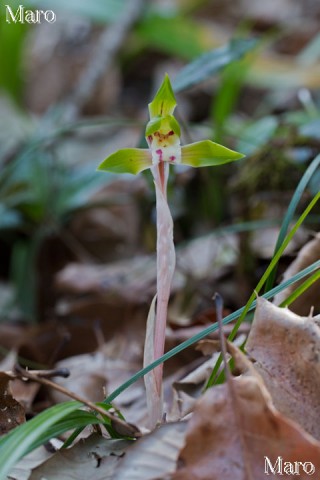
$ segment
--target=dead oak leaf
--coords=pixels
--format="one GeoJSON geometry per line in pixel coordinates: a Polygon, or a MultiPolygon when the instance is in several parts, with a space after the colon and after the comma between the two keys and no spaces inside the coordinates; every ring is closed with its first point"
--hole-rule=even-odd
{"type": "Polygon", "coordinates": [[[9,383],[12,378],[4,372],[0,372],[0,435],[4,434],[8,432],[25,421],[25,412],[21,404],[15,400],[12,396],[9,383]]]}
{"type": "MultiPolygon", "coordinates": [[[[234,346],[232,352],[237,368],[243,371],[247,368],[246,375],[236,378],[232,378],[235,401],[230,394],[230,388],[228,384],[220,385],[209,389],[198,401],[195,407],[193,415],[188,425],[185,445],[180,454],[178,462],[179,467],[171,480],[262,480],[266,479],[265,466],[265,456],[269,459],[271,465],[275,465],[280,456],[284,462],[312,462],[315,468],[315,473],[318,477],[304,473],[301,469],[299,478],[303,480],[310,478],[319,478],[320,468],[320,444],[293,422],[287,419],[275,409],[270,396],[258,374],[248,365],[248,361],[240,351],[234,356],[234,346]]],[[[281,478],[290,480],[296,478],[285,471],[281,478]]]]}
{"type": "Polygon", "coordinates": [[[305,430],[319,440],[320,436],[320,405],[319,401],[320,395],[320,336],[319,317],[301,317],[284,308],[280,308],[259,297],[252,327],[246,345],[246,350],[255,361],[255,367],[262,377],[273,399],[276,408],[285,415],[299,423],[305,430]]]}
{"type": "MultiPolygon", "coordinates": [[[[291,264],[285,272],[283,276],[284,281],[290,278],[313,263],[320,259],[320,233],[318,233],[314,239],[309,242],[302,248],[297,257],[291,264]]],[[[312,305],[318,313],[320,310],[320,299],[319,294],[320,280],[318,280],[313,284],[289,306],[291,310],[300,315],[308,315],[312,305]]],[[[281,304],[297,287],[303,283],[306,279],[304,278],[283,290],[275,296],[274,303],[277,305],[281,304]]]]}

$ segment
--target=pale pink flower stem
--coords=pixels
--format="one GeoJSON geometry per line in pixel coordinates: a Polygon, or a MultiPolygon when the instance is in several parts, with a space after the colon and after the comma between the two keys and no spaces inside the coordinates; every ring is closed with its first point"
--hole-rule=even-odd
{"type": "MultiPolygon", "coordinates": [[[[169,163],[160,161],[159,164],[153,167],[152,172],[155,180],[156,194],[157,228],[157,300],[155,330],[154,341],[154,359],[161,357],[164,352],[167,317],[168,305],[170,294],[172,280],[175,266],[175,253],[173,239],[173,222],[167,201],[167,185],[169,170],[169,163]]],[[[160,398],[162,394],[162,386],[163,366],[162,364],[156,368],[154,372],[157,390],[160,398]]]]}

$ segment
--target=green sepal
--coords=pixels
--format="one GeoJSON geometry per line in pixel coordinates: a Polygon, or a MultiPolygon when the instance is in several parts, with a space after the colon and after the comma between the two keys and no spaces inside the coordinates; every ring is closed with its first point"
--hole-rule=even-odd
{"type": "Polygon", "coordinates": [[[149,109],[150,119],[152,119],[157,116],[164,117],[168,115],[172,115],[174,111],[176,105],[176,101],[170,80],[168,75],[166,74],[162,84],[156,94],[153,100],[149,105],[149,109]]]}
{"type": "Polygon", "coordinates": [[[146,137],[153,134],[157,131],[159,131],[162,133],[167,133],[171,130],[180,137],[181,133],[179,124],[173,115],[167,115],[164,117],[158,117],[160,116],[155,117],[149,121],[146,127],[146,131],[145,133],[146,137]]]}
{"type": "Polygon", "coordinates": [[[145,133],[146,137],[153,134],[155,132],[159,130],[161,126],[162,118],[158,116],[153,118],[147,123],[147,124],[145,133]]]}
{"type": "Polygon", "coordinates": [[[128,148],[126,149],[122,149],[112,154],[103,161],[99,166],[97,170],[107,171],[115,173],[126,173],[137,174],[142,171],[152,166],[152,161],[150,152],[146,149],[128,148]]]}
{"type": "Polygon", "coordinates": [[[197,168],[198,167],[215,166],[220,165],[238,160],[244,157],[244,155],[209,140],[204,140],[181,147],[181,163],[187,165],[197,168]]]}

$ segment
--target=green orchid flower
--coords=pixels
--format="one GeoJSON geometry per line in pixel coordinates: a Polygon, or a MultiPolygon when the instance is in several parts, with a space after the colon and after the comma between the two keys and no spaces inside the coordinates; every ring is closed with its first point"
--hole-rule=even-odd
{"type": "MultiPolygon", "coordinates": [[[[149,363],[163,355],[164,350],[168,305],[175,266],[175,250],[173,238],[173,220],[167,200],[167,185],[170,165],[184,164],[194,167],[201,167],[225,164],[240,159],[243,155],[211,141],[207,140],[181,146],[180,139],[180,127],[173,114],[176,106],[176,100],[167,74],[154,99],[149,105],[150,120],[146,127],[146,138],[149,149],[128,148],[120,150],[110,155],[97,169],[118,173],[129,173],[136,174],[150,167],[154,180],[156,194],[157,230],[157,288],[156,299],[152,302],[148,318],[145,348],[145,361],[149,363]]],[[[163,419],[162,390],[162,364],[145,376],[146,395],[149,414],[150,426],[153,427],[163,419]]]]}
{"type": "Polygon", "coordinates": [[[220,165],[238,160],[244,157],[244,155],[209,140],[205,140],[182,146],[180,142],[180,126],[173,114],[176,105],[176,101],[172,87],[168,76],[166,73],[163,83],[156,94],[154,99],[149,105],[150,120],[147,125],[145,134],[149,149],[129,148],[121,149],[107,157],[99,166],[97,170],[102,170],[117,173],[126,173],[137,174],[142,171],[164,162],[175,165],[182,164],[194,167],[203,167],[220,165]]]}

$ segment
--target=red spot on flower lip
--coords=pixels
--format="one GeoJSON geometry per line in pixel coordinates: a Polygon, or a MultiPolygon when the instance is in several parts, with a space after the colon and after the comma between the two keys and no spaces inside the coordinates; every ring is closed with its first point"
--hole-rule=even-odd
{"type": "Polygon", "coordinates": [[[175,156],[171,156],[169,157],[170,161],[173,161],[177,158],[175,156]]]}
{"type": "Polygon", "coordinates": [[[156,153],[159,155],[163,154],[162,153],[162,151],[163,150],[160,149],[156,150],[156,153]]]}

